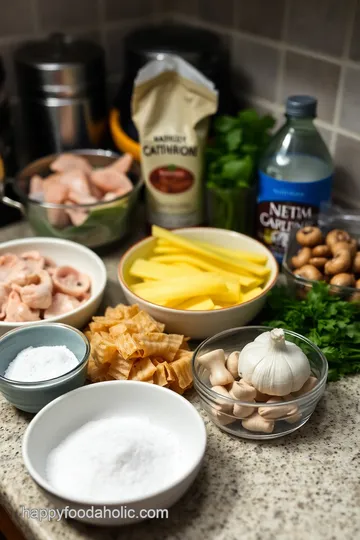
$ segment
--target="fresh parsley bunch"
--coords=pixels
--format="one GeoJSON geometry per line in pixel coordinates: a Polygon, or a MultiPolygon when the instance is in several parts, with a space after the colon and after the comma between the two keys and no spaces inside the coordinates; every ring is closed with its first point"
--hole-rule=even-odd
{"type": "Polygon", "coordinates": [[[220,116],[214,120],[214,139],[208,147],[206,152],[207,172],[207,188],[225,188],[248,187],[254,183],[256,170],[260,156],[270,140],[270,130],[275,124],[274,117],[267,115],[261,116],[253,109],[246,109],[239,112],[237,116],[220,116]]]}
{"type": "Polygon", "coordinates": [[[304,300],[300,301],[289,296],[285,287],[276,287],[271,292],[264,312],[265,324],[272,327],[279,327],[294,331],[305,336],[320,348],[327,358],[329,365],[329,372],[328,379],[333,382],[346,375],[360,373],[360,303],[345,301],[338,297],[329,294],[329,287],[324,283],[316,283],[304,300]]]}

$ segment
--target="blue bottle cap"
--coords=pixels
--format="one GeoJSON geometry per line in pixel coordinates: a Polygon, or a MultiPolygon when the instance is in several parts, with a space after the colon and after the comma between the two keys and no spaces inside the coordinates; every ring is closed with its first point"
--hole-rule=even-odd
{"type": "Polygon", "coordinates": [[[286,103],[286,115],[299,118],[316,117],[317,103],[316,98],[310,96],[302,95],[296,95],[292,96],[289,96],[286,103]]]}

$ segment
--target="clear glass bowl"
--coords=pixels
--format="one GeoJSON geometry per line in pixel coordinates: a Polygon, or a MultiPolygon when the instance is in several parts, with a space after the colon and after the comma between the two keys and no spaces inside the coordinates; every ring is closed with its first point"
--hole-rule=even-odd
{"type": "MultiPolygon", "coordinates": [[[[285,276],[288,288],[290,289],[291,293],[295,295],[300,299],[304,299],[308,291],[312,288],[314,281],[294,275],[291,260],[293,256],[295,256],[302,247],[296,240],[296,234],[299,228],[293,228],[290,233],[288,244],[282,264],[282,272],[285,276]]],[[[330,294],[338,295],[345,300],[354,301],[360,301],[360,290],[352,287],[345,287],[333,285],[330,285],[329,290],[330,294]]],[[[320,227],[325,236],[330,230],[336,228],[348,230],[344,223],[337,223],[329,227],[320,227]]],[[[350,234],[359,240],[359,235],[351,231],[350,234]]]]}
{"type": "Polygon", "coordinates": [[[308,421],[325,390],[328,371],[327,360],[318,347],[306,338],[294,332],[284,330],[286,340],[293,342],[302,348],[309,359],[312,375],[318,378],[318,384],[310,391],[302,396],[287,402],[297,408],[297,414],[290,420],[281,417],[275,420],[273,432],[269,433],[250,431],[244,428],[241,419],[233,415],[234,405],[249,408],[255,408],[255,413],[261,407],[269,408],[283,406],[285,403],[275,404],[243,402],[232,398],[225,397],[212,390],[209,380],[209,372],[199,362],[199,357],[204,354],[216,349],[223,349],[226,356],[235,351],[240,351],[262,333],[271,330],[271,328],[258,326],[231,329],[220,333],[204,341],[196,350],[193,357],[193,366],[194,386],[199,396],[202,406],[212,421],[221,429],[238,437],[250,439],[273,439],[294,432],[308,421]]]}

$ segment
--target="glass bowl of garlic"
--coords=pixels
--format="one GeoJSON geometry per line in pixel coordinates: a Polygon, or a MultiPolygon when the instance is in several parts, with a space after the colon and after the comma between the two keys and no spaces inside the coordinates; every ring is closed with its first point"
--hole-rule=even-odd
{"type": "Polygon", "coordinates": [[[251,326],[227,330],[205,340],[196,350],[193,357],[194,386],[199,396],[202,405],[212,421],[222,430],[238,437],[250,439],[274,439],[293,432],[305,424],[309,419],[325,390],[328,371],[327,360],[318,347],[309,340],[299,334],[279,328],[271,328],[259,326],[251,326]]]}

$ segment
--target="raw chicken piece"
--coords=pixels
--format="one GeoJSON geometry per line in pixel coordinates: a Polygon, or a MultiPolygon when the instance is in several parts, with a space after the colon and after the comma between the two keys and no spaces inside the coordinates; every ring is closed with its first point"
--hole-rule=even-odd
{"type": "Polygon", "coordinates": [[[80,226],[87,220],[88,216],[88,212],[83,210],[84,209],[75,209],[73,210],[67,209],[66,212],[70,219],[73,225],[77,227],[80,226]]]}
{"type": "Polygon", "coordinates": [[[118,198],[119,197],[123,196],[124,194],[122,189],[118,189],[120,190],[112,191],[107,193],[102,197],[102,201],[104,201],[109,202],[118,198]]]}
{"type": "Polygon", "coordinates": [[[50,167],[52,171],[60,172],[64,172],[73,169],[77,169],[81,170],[87,174],[91,174],[92,168],[86,159],[80,156],[65,153],[58,156],[52,163],[50,167]]]}
{"type": "Polygon", "coordinates": [[[49,257],[45,256],[44,259],[44,269],[48,271],[50,274],[51,276],[51,270],[53,270],[56,268],[56,264],[54,260],[49,257]]]}
{"type": "Polygon", "coordinates": [[[133,190],[133,185],[126,175],[118,172],[115,168],[111,167],[106,168],[98,169],[91,174],[91,179],[94,184],[105,192],[113,192],[117,191],[123,195],[133,190]]]}
{"type": "Polygon", "coordinates": [[[69,266],[63,266],[56,269],[52,277],[54,284],[55,288],[62,293],[67,294],[71,296],[80,297],[90,289],[90,280],[88,276],[79,272],[75,269],[69,266]]]}
{"type": "Polygon", "coordinates": [[[8,253],[3,254],[5,255],[0,256],[0,282],[5,283],[3,282],[7,282],[12,271],[19,261],[19,259],[16,254],[8,253]]]}
{"type": "Polygon", "coordinates": [[[27,284],[24,286],[20,286],[16,284],[12,285],[13,290],[20,294],[22,302],[32,309],[45,309],[49,308],[52,302],[52,293],[53,287],[52,278],[46,270],[41,270],[36,274],[34,274],[27,277],[27,284]]]}
{"type": "Polygon", "coordinates": [[[109,202],[116,199],[119,196],[114,192],[111,191],[107,193],[102,197],[102,201],[107,202],[109,202]]]}
{"type": "Polygon", "coordinates": [[[103,197],[103,191],[99,188],[92,182],[91,178],[90,176],[89,188],[90,186],[90,191],[91,195],[95,197],[98,201],[99,200],[103,197]]]}
{"type": "Polygon", "coordinates": [[[10,292],[10,290],[8,286],[4,284],[0,284],[0,320],[4,319],[4,318],[6,314],[6,307],[8,299],[10,292]]]}
{"type": "Polygon", "coordinates": [[[43,196],[43,178],[37,174],[33,176],[32,177],[30,181],[29,196],[30,198],[38,201],[42,201],[44,197],[43,196]]]}
{"type": "Polygon", "coordinates": [[[10,294],[9,297],[6,308],[6,313],[5,322],[25,322],[41,320],[39,316],[40,312],[39,310],[34,310],[30,309],[27,305],[22,302],[20,297],[17,292],[13,290],[10,294]]]}
{"type": "Polygon", "coordinates": [[[59,182],[64,186],[68,188],[69,192],[74,190],[80,194],[91,196],[90,189],[87,176],[82,170],[76,169],[72,169],[59,175],[59,182]]]}
{"type": "Polygon", "coordinates": [[[44,318],[47,319],[51,317],[55,317],[71,311],[75,309],[79,306],[81,302],[77,298],[61,293],[56,293],[53,298],[51,306],[44,312],[44,318]]]}
{"type": "Polygon", "coordinates": [[[60,181],[61,174],[53,174],[43,181],[44,195],[44,201],[48,203],[58,204],[62,204],[68,198],[69,187],[65,184],[60,181]]]}
{"type": "Polygon", "coordinates": [[[44,269],[45,263],[45,258],[37,251],[28,251],[30,252],[25,252],[20,255],[20,258],[25,261],[26,265],[26,269],[31,273],[35,273],[43,269],[44,269]]]}
{"type": "Polygon", "coordinates": [[[83,303],[87,301],[91,296],[90,292],[87,292],[81,295],[82,296],[77,297],[81,304],[82,303],[83,303]]]}
{"type": "Polygon", "coordinates": [[[63,229],[67,227],[70,223],[69,218],[65,210],[61,209],[48,209],[47,211],[47,215],[49,223],[53,226],[59,229],[63,229]]]}
{"type": "Polygon", "coordinates": [[[73,190],[72,189],[69,193],[68,199],[65,204],[90,204],[97,203],[98,199],[91,195],[80,192],[73,190]]]}
{"type": "Polygon", "coordinates": [[[131,154],[126,153],[112,164],[110,167],[115,169],[116,171],[120,173],[125,174],[130,170],[133,160],[133,158],[131,154]]]}
{"type": "MultiPolygon", "coordinates": [[[[59,204],[63,204],[68,195],[69,189],[66,185],[61,184],[59,179],[61,175],[57,174],[53,174],[44,181],[44,199],[46,203],[59,204]]],[[[47,209],[47,216],[50,224],[58,228],[65,228],[69,223],[69,219],[65,211],[60,208],[47,209]]]]}
{"type": "Polygon", "coordinates": [[[44,260],[44,257],[38,251],[34,250],[30,251],[28,251],[21,254],[20,257],[20,258],[25,259],[30,259],[40,261],[41,259],[44,260]]]}
{"type": "MultiPolygon", "coordinates": [[[[59,178],[62,175],[54,174],[44,181],[44,199],[46,203],[59,204],[63,204],[68,195],[69,189],[66,185],[61,184],[59,178]]],[[[65,228],[69,223],[69,219],[65,211],[60,208],[47,209],[47,216],[50,224],[58,228],[65,228]]]]}

